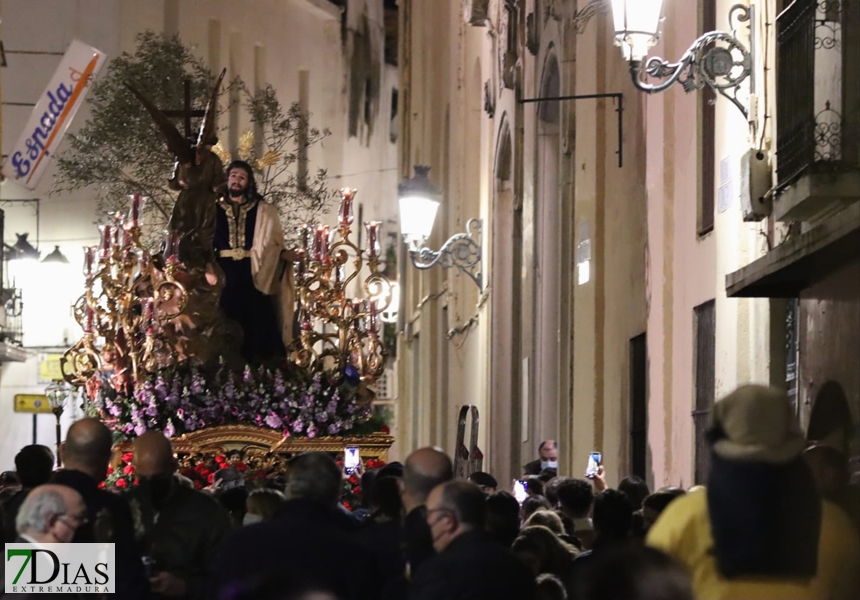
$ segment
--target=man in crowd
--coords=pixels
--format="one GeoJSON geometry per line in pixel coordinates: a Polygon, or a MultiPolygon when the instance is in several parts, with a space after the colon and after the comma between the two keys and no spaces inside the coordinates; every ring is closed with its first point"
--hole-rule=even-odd
{"type": "Polygon", "coordinates": [[[779,598],[783,600],[806,598],[857,599],[860,595],[860,542],[846,515],[834,505],[820,498],[813,477],[800,455],[806,444],[787,395],[783,391],[747,384],[716,403],[712,412],[713,423],[708,433],[712,462],[706,490],[694,491],[672,501],[648,533],[647,543],[670,553],[691,571],[694,590],[698,598],[779,598]]]}
{"type": "Polygon", "coordinates": [[[594,541],[591,549],[581,553],[575,558],[576,573],[581,573],[592,567],[594,561],[604,554],[626,543],[629,539],[633,515],[633,509],[626,495],[619,490],[607,489],[597,494],[594,499],[593,506],[593,517],[594,541]]]}
{"type": "Polygon", "coordinates": [[[539,453],[539,458],[524,465],[524,475],[539,475],[544,469],[558,469],[558,444],[552,439],[541,442],[538,449],[539,453]]]}
{"type": "Polygon", "coordinates": [[[575,536],[581,541],[584,550],[592,549],[595,537],[594,529],[590,515],[594,494],[590,483],[584,480],[574,479],[566,479],[557,487],[558,506],[562,513],[567,516],[573,521],[575,536]]]}
{"type": "Polygon", "coordinates": [[[453,479],[453,465],[449,457],[437,448],[425,447],[416,450],[409,455],[405,462],[402,484],[402,497],[405,513],[404,528],[406,555],[410,575],[414,578],[421,564],[433,555],[433,541],[426,519],[427,513],[425,505],[430,492],[438,485],[453,479]]]}
{"type": "Polygon", "coordinates": [[[206,598],[213,564],[221,543],[231,530],[230,516],[212,497],[179,484],[175,478],[176,464],[171,441],[159,432],[149,431],[135,439],[133,446],[133,464],[140,483],[129,491],[128,497],[135,514],[140,519],[137,529],[146,554],[152,561],[149,583],[152,590],[158,597],[200,599],[206,598]]]}
{"type": "Polygon", "coordinates": [[[490,474],[482,471],[476,471],[469,476],[468,480],[479,487],[488,497],[497,491],[498,485],[497,480],[490,474]]]}
{"type": "Polygon", "coordinates": [[[21,489],[3,503],[4,518],[2,525],[6,542],[12,542],[15,538],[15,520],[20,507],[31,490],[40,485],[47,483],[51,476],[54,462],[54,456],[50,449],[42,445],[33,444],[26,446],[15,456],[16,474],[21,485],[21,489]]]}
{"type": "Polygon", "coordinates": [[[410,592],[410,600],[446,600],[452,598],[506,598],[527,599],[534,598],[535,582],[527,567],[504,546],[488,538],[484,532],[486,516],[486,496],[476,485],[463,481],[451,481],[437,486],[428,497],[426,507],[426,519],[431,531],[433,547],[438,554],[427,561],[417,573],[410,592]]]}
{"type": "Polygon", "coordinates": [[[69,429],[61,451],[65,468],[53,474],[51,482],[70,487],[78,492],[86,505],[87,521],[78,528],[74,538],[75,543],[115,543],[117,587],[116,593],[124,598],[142,598],[148,596],[145,574],[134,538],[134,527],[129,506],[124,497],[99,489],[98,485],[104,481],[112,454],[112,435],[106,426],[96,419],[86,418],[75,422],[69,429]]]}
{"type": "Polygon", "coordinates": [[[18,535],[16,542],[27,542],[37,544],[71,543],[78,528],[87,523],[87,508],[81,495],[73,489],[62,485],[46,484],[33,489],[19,508],[16,520],[18,535]]]}
{"type": "Polygon", "coordinates": [[[277,515],[267,522],[246,526],[234,532],[225,542],[213,570],[213,593],[208,597],[217,598],[228,596],[254,598],[260,589],[275,586],[285,591],[312,589],[329,591],[342,600],[379,598],[382,584],[375,557],[354,539],[349,519],[336,509],[342,484],[342,473],[332,458],[325,453],[311,452],[299,455],[290,461],[286,486],[287,501],[277,515]]]}

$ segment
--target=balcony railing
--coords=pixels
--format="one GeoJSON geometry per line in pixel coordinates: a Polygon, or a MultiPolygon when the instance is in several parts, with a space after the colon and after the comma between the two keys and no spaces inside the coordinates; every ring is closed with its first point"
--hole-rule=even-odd
{"type": "Polygon", "coordinates": [[[777,187],[782,190],[812,168],[839,169],[848,166],[857,167],[858,143],[860,135],[849,121],[856,121],[856,82],[860,78],[855,57],[851,53],[859,33],[857,10],[850,0],[795,0],[777,18],[778,67],[777,94],[777,187]]]}

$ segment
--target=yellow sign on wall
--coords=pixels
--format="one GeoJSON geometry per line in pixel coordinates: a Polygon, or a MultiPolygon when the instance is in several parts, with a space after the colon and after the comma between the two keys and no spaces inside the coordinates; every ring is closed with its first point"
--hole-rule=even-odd
{"type": "Polygon", "coordinates": [[[42,394],[16,394],[14,397],[14,411],[24,413],[51,413],[51,407],[46,395],[42,394]]]}
{"type": "Polygon", "coordinates": [[[63,376],[60,365],[61,354],[46,354],[39,364],[39,383],[45,383],[62,380],[63,376]]]}

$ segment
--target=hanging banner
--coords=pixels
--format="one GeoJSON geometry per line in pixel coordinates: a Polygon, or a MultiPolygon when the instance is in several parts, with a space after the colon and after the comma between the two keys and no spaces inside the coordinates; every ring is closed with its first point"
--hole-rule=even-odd
{"type": "Polygon", "coordinates": [[[18,141],[9,153],[2,171],[5,177],[30,190],[35,189],[48,164],[47,158],[57,149],[68,127],[85,97],[90,83],[106,61],[106,54],[78,40],[73,40],[45,90],[39,98],[27,123],[18,141]]]}

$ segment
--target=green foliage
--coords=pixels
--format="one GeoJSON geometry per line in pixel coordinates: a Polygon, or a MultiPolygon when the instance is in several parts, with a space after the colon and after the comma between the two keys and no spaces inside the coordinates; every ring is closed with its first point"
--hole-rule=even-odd
{"type": "MultiPolygon", "coordinates": [[[[93,113],[76,134],[68,136],[69,146],[57,159],[58,173],[52,193],[72,191],[90,186],[96,190],[98,219],[103,215],[127,210],[129,194],[139,193],[149,198],[145,211],[145,236],[150,245],[157,243],[171,213],[177,194],[166,187],[175,163],[159,131],[148,114],[125,86],[129,82],[162,110],[176,110],[184,108],[184,84],[190,80],[192,109],[202,109],[207,104],[216,76],[177,36],[168,37],[149,30],[138,35],[134,54],[125,53],[110,61],[105,74],[94,83],[87,98],[93,113]]],[[[305,183],[299,180],[291,167],[297,162],[300,148],[319,143],[329,132],[310,129],[305,136],[301,125],[309,119],[294,105],[284,111],[270,85],[253,94],[238,77],[232,80],[220,96],[220,113],[226,113],[232,103],[240,100],[263,135],[263,154],[270,150],[277,152],[278,160],[258,173],[258,188],[279,210],[287,230],[299,220],[312,219],[329,209],[333,194],[327,189],[325,171],[320,170],[305,183]]],[[[220,127],[219,137],[226,141],[226,128],[220,127]]],[[[193,134],[199,126],[199,119],[192,119],[193,134]]],[[[183,131],[182,119],[176,119],[178,130],[183,131]]]]}
{"type": "Polygon", "coordinates": [[[329,135],[329,129],[322,130],[309,126],[308,115],[303,114],[298,104],[294,103],[285,112],[272,85],[268,84],[253,94],[243,86],[243,92],[246,98],[244,105],[258,131],[262,134],[263,156],[257,156],[252,149],[249,162],[257,167],[258,187],[268,201],[278,207],[285,233],[289,239],[297,239],[297,229],[301,224],[318,220],[320,215],[330,210],[334,194],[327,186],[327,170],[319,169],[314,173],[300,174],[296,168],[300,155],[329,135]]]}

